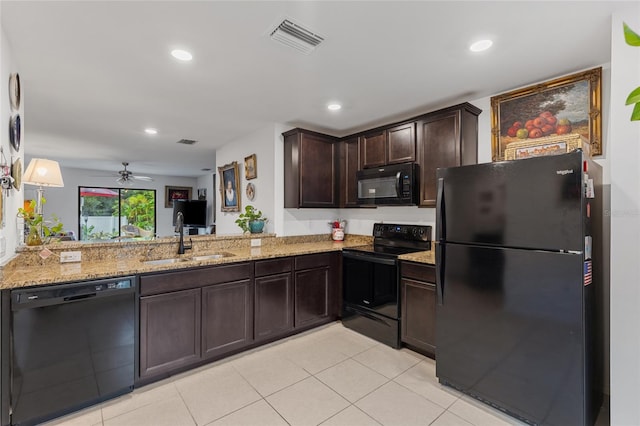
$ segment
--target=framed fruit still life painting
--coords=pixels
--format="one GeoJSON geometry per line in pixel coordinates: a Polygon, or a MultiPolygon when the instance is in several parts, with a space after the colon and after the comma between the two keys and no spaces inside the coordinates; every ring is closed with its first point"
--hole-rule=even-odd
{"type": "Polygon", "coordinates": [[[591,156],[603,154],[601,122],[601,68],[593,69],[491,97],[492,149],[492,161],[501,161],[505,159],[505,151],[510,143],[537,142],[543,145],[549,140],[561,136],[579,135],[589,143],[591,156]]]}

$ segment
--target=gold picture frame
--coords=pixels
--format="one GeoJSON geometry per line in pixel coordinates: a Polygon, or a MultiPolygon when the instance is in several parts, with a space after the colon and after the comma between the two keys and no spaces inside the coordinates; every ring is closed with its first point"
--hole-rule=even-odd
{"type": "Polygon", "coordinates": [[[249,180],[257,178],[257,162],[256,153],[244,158],[244,166],[245,176],[246,180],[249,180]]]}
{"type": "Polygon", "coordinates": [[[191,200],[192,192],[192,187],[172,186],[165,186],[165,208],[173,208],[173,200],[177,199],[182,200],[191,200]]]}
{"type": "Polygon", "coordinates": [[[501,161],[505,159],[505,151],[510,143],[527,141],[532,142],[543,137],[579,134],[589,142],[591,155],[599,155],[603,154],[601,120],[601,78],[602,70],[600,67],[509,92],[491,98],[492,152],[492,161],[501,161]]]}
{"type": "Polygon", "coordinates": [[[240,186],[240,181],[238,167],[238,163],[235,161],[231,163],[217,168],[220,176],[220,187],[219,187],[221,198],[221,212],[239,212],[241,207],[241,195],[239,190],[240,186]]]}

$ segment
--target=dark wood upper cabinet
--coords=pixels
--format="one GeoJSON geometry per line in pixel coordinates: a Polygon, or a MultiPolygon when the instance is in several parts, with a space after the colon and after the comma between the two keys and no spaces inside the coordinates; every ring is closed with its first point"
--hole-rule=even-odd
{"type": "Polygon", "coordinates": [[[473,164],[477,163],[478,122],[477,117],[482,111],[469,103],[465,103],[424,115],[417,123],[417,162],[420,166],[420,206],[434,207],[436,203],[437,188],[436,173],[437,168],[449,167],[473,164]]]}
{"type": "Polygon", "coordinates": [[[416,122],[409,122],[391,127],[378,129],[361,135],[360,142],[361,168],[370,168],[393,164],[415,161],[415,152],[416,134],[415,132],[416,122]]]}
{"type": "Polygon", "coordinates": [[[344,140],[339,143],[340,184],[339,189],[340,203],[340,207],[358,207],[357,192],[357,185],[356,174],[360,167],[360,161],[359,138],[356,137],[344,140]]]}
{"type": "Polygon", "coordinates": [[[392,164],[410,162],[415,161],[416,132],[415,134],[416,123],[412,122],[390,128],[386,130],[387,136],[387,164],[392,164]]]}
{"type": "Polygon", "coordinates": [[[378,130],[371,133],[367,133],[361,136],[360,142],[361,162],[361,168],[368,168],[377,167],[385,165],[387,161],[386,154],[387,150],[386,137],[387,135],[385,130],[378,130]]]}
{"type": "Polygon", "coordinates": [[[338,207],[338,184],[339,180],[338,167],[337,145],[338,139],[330,136],[301,129],[294,129],[283,134],[284,138],[284,208],[314,207],[338,207]]]}

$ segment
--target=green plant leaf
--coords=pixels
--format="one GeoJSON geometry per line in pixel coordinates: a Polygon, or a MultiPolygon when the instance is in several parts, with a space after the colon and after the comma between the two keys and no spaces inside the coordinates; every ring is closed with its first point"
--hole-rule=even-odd
{"type": "Polygon", "coordinates": [[[636,103],[633,111],[631,117],[631,121],[640,121],[640,103],[636,103]]]}
{"type": "Polygon", "coordinates": [[[637,87],[636,89],[631,92],[626,100],[626,101],[625,105],[628,105],[640,102],[640,87],[637,87]]]}
{"type": "Polygon", "coordinates": [[[623,27],[624,35],[626,43],[632,46],[640,46],[640,35],[639,35],[632,30],[631,29],[627,24],[623,22],[623,27]]]}

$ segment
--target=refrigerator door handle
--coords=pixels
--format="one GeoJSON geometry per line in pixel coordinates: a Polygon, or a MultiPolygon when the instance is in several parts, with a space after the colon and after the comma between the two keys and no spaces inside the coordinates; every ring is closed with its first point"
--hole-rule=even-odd
{"type": "Polygon", "coordinates": [[[442,306],[443,304],[444,278],[443,274],[444,272],[445,254],[444,252],[445,248],[444,244],[436,243],[435,251],[436,263],[436,291],[437,305],[442,306]]]}
{"type": "Polygon", "coordinates": [[[437,216],[436,225],[436,240],[439,241],[446,239],[445,216],[444,193],[444,178],[438,178],[437,189],[436,212],[437,216]]]}

